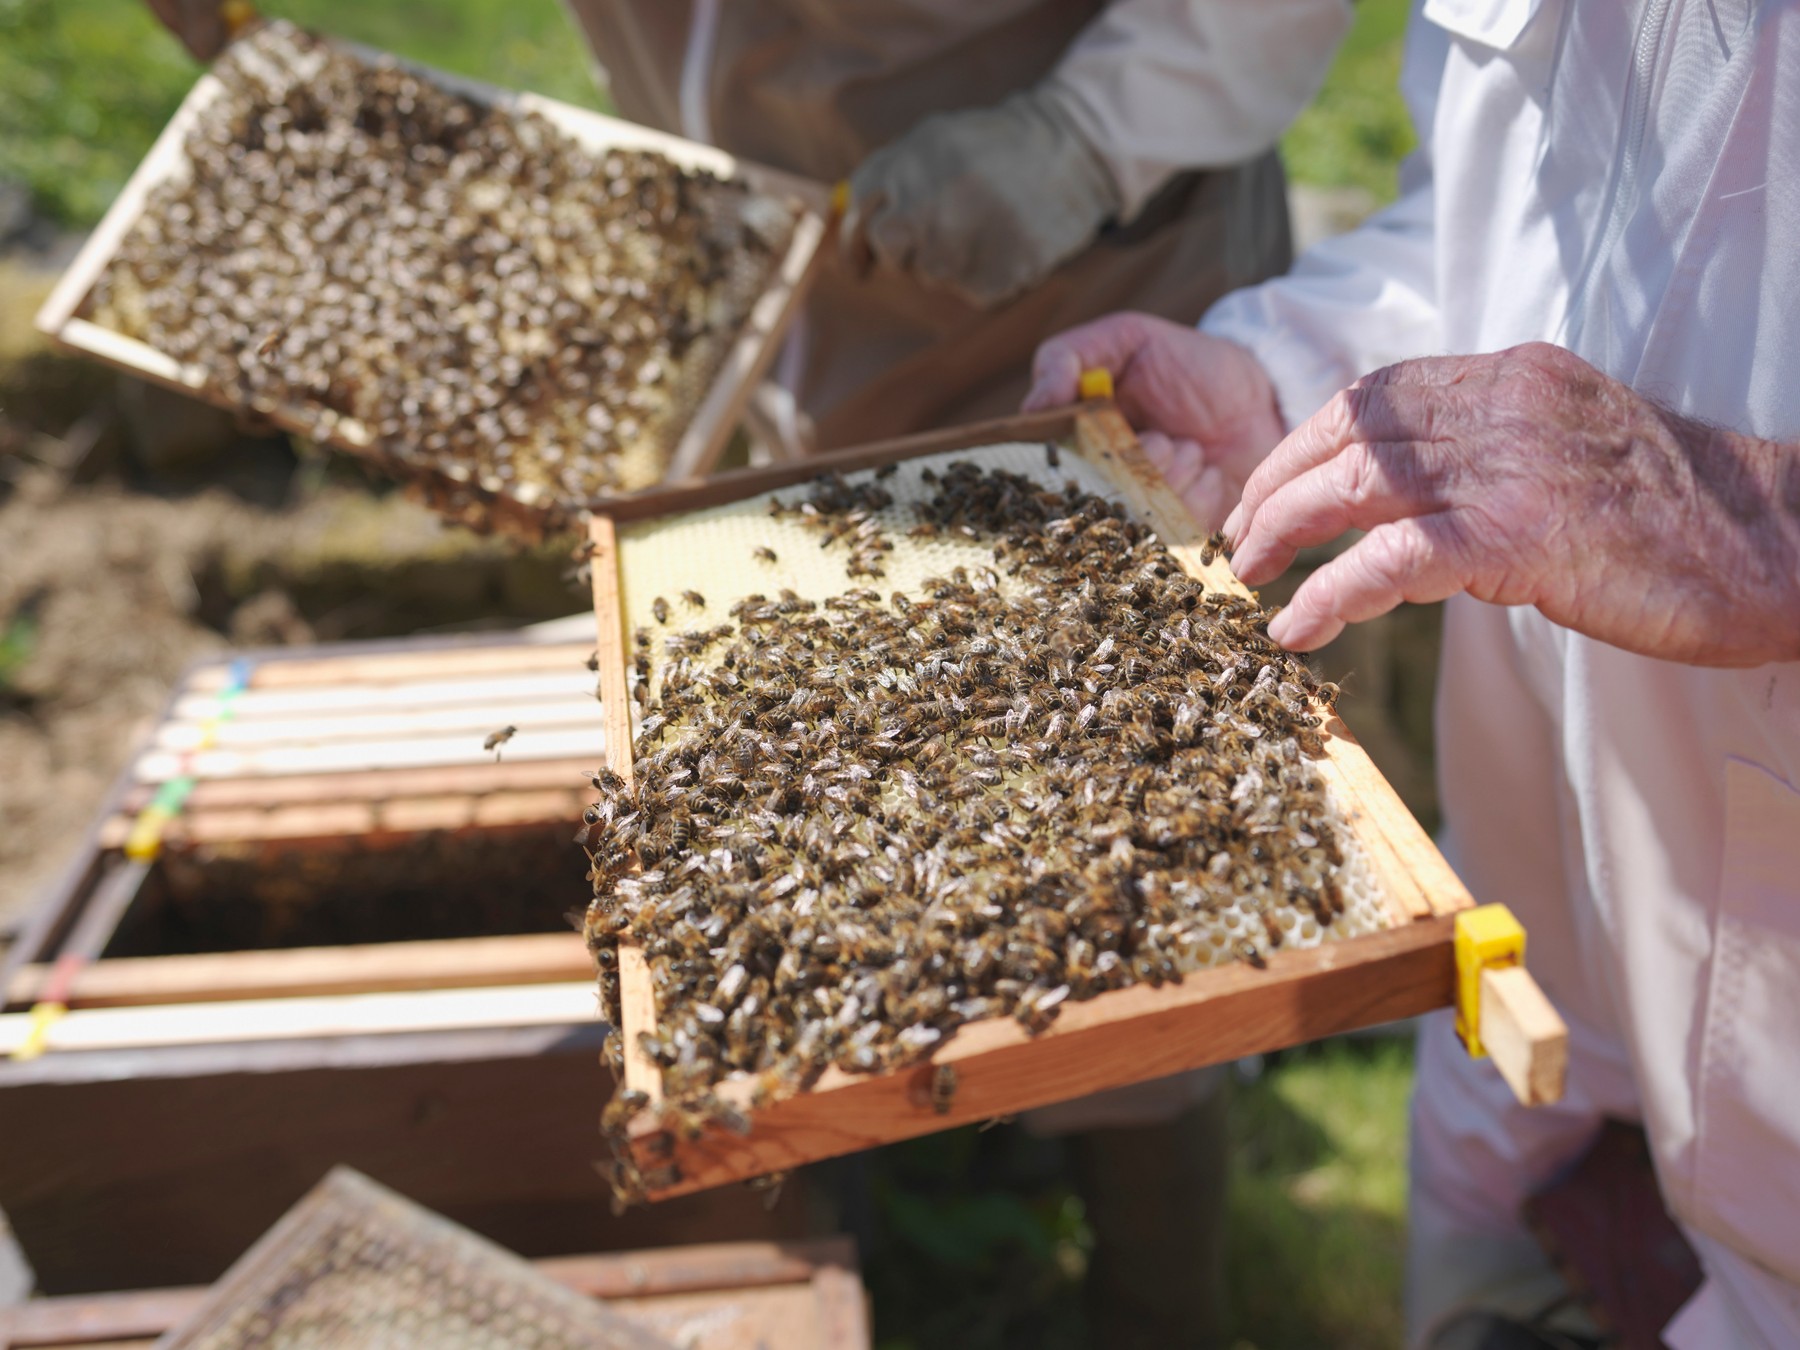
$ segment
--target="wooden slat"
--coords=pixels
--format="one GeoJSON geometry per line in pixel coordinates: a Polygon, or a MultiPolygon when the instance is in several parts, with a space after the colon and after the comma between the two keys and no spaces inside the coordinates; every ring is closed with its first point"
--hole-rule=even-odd
{"type": "Polygon", "coordinates": [[[53,336],[66,326],[142,212],[149,193],[158,184],[174,175],[183,161],[185,136],[208,104],[225,90],[221,82],[210,75],[204,75],[185,99],[135,171],[38,312],[35,323],[42,332],[53,336]]]}
{"type": "Polygon", "coordinates": [[[696,1244],[614,1255],[549,1258],[536,1262],[538,1268],[568,1287],[597,1298],[610,1299],[749,1288],[808,1282],[823,1268],[855,1269],[855,1245],[845,1237],[799,1242],[745,1242],[696,1244]]]}
{"type": "Polygon", "coordinates": [[[1068,436],[1072,429],[1072,409],[1059,410],[984,421],[946,430],[921,433],[815,455],[790,463],[728,470],[711,476],[699,484],[660,486],[610,499],[591,508],[620,524],[721,505],[764,492],[807,482],[827,472],[850,473],[920,456],[1014,440],[1049,440],[1068,436]]]}
{"type": "MultiPolygon", "coordinates": [[[[600,760],[596,757],[519,762],[503,761],[425,769],[373,770],[351,773],[199,781],[185,800],[186,809],[196,812],[253,807],[269,807],[350,801],[379,801],[416,796],[458,794],[480,796],[494,793],[561,788],[586,794],[589,777],[600,760]]],[[[148,784],[134,784],[122,797],[119,809],[129,817],[147,805],[156,790],[148,784]]]]}
{"type": "MultiPolygon", "coordinates": [[[[519,643],[365,653],[346,653],[317,657],[284,657],[256,662],[248,688],[257,691],[348,684],[361,686],[447,679],[467,680],[482,676],[530,674],[578,669],[586,659],[589,650],[580,643],[519,643]]],[[[224,688],[229,678],[230,662],[201,667],[190,675],[185,687],[194,692],[209,692],[224,688]]]]}
{"type": "Polygon", "coordinates": [[[190,1316],[206,1295],[205,1288],[193,1287],[123,1292],[31,1300],[0,1310],[0,1350],[20,1350],[24,1347],[56,1347],[117,1342],[138,1338],[155,1338],[190,1316]]]}
{"type": "Polygon", "coordinates": [[[485,700],[479,705],[304,717],[231,718],[210,726],[204,722],[170,721],[158,727],[151,740],[155,749],[178,751],[197,749],[204,743],[225,750],[265,746],[300,746],[351,740],[388,740],[417,736],[465,736],[480,741],[504,724],[522,731],[567,726],[598,720],[591,692],[580,697],[520,703],[500,698],[485,700]]]}
{"type": "MultiPolygon", "coordinates": [[[[231,718],[240,720],[344,712],[478,705],[507,706],[578,697],[592,690],[592,677],[586,670],[413,681],[389,684],[346,684],[267,689],[252,688],[237,696],[231,706],[231,718]]],[[[213,693],[178,693],[169,714],[175,718],[201,722],[216,717],[220,704],[213,693]]]]}
{"type": "MultiPolygon", "coordinates": [[[[590,519],[592,584],[595,607],[601,705],[605,728],[606,765],[629,783],[634,779],[630,693],[627,673],[629,661],[619,574],[620,560],[615,523],[608,515],[598,514],[590,519]]],[[[619,973],[625,1086],[659,1100],[662,1094],[661,1071],[639,1045],[636,1031],[656,1025],[654,987],[646,958],[636,944],[619,945],[619,973]]]]}
{"type": "Polygon", "coordinates": [[[1523,966],[1482,970],[1479,988],[1480,1041],[1518,1100],[1529,1107],[1560,1101],[1564,1090],[1568,1057],[1568,1031],[1564,1022],[1523,966]]]}
{"type": "MultiPolygon", "coordinates": [[[[860,1077],[829,1068],[812,1089],[753,1112],[753,1130],[745,1137],[714,1127],[699,1140],[674,1146],[681,1178],[652,1198],[665,1198],[1144,1080],[1326,1037],[1417,1014],[1449,1003],[1453,991],[1452,918],[1434,918],[1309,949],[1273,952],[1262,971],[1240,964],[1203,971],[1159,989],[1139,985],[1066,1005],[1050,1028],[1034,1038],[1009,1018],[966,1025],[926,1064],[891,1074],[860,1077]],[[929,1102],[933,1065],[954,1065],[959,1083],[947,1113],[939,1114],[929,1102]]],[[[653,1120],[642,1116],[633,1131],[633,1149],[647,1168],[665,1161],[672,1141],[653,1120]]],[[[746,1105],[750,1083],[738,1078],[720,1086],[721,1095],[746,1105]]]]}
{"type": "Polygon", "coordinates": [[[772,282],[755,304],[700,406],[672,452],[665,481],[685,481],[703,476],[718,460],[743,415],[756,384],[771,365],[783,337],[797,316],[822,257],[820,245],[826,230],[824,219],[808,213],[797,220],[786,252],[772,282]]]}
{"type": "Polygon", "coordinates": [[[1474,906],[1474,900],[1438,848],[1361,746],[1336,719],[1326,727],[1329,763],[1371,819],[1373,825],[1399,860],[1411,883],[1411,894],[1402,891],[1396,882],[1395,892],[1404,896],[1414,916],[1426,913],[1446,915],[1474,906]]]}
{"type": "MultiPolygon", "coordinates": [[[[167,824],[162,837],[170,847],[319,839],[361,838],[370,836],[555,823],[576,825],[590,794],[575,788],[529,791],[399,797],[375,801],[312,802],[264,809],[248,808],[187,811],[167,824]]],[[[133,824],[130,816],[115,816],[108,821],[98,840],[103,848],[122,848],[133,824]]]]}
{"type": "MultiPolygon", "coordinates": [[[[468,1029],[590,1024],[598,1018],[592,980],[507,987],[428,990],[136,1007],[77,1009],[58,1020],[49,1032],[48,1049],[51,1053],[327,1037],[361,1036],[468,1029]]],[[[0,1056],[10,1056],[29,1034],[29,1013],[0,1013],[0,1056]]]]}
{"type": "MultiPolygon", "coordinates": [[[[573,982],[592,977],[593,963],[579,934],[551,933],[327,947],[103,960],[88,966],[75,978],[68,1002],[73,1007],[122,1007],[415,990],[573,982]]],[[[27,965],[12,979],[6,1002],[11,1005],[30,1005],[40,997],[50,966],[27,965]]]]}
{"type": "MultiPolygon", "coordinates": [[[[492,752],[483,749],[485,733],[325,743],[305,746],[278,746],[203,750],[191,754],[152,749],[139,757],[131,771],[138,782],[162,782],[182,774],[211,779],[250,776],[287,776],[311,773],[342,773],[347,771],[463,765],[493,762],[492,752]]],[[[514,761],[559,760],[577,756],[599,756],[603,748],[597,719],[520,730],[504,747],[503,757],[514,761]]]]}

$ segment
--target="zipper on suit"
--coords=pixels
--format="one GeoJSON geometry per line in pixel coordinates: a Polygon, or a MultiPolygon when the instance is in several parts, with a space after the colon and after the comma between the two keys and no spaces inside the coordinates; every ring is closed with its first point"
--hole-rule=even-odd
{"type": "Polygon", "coordinates": [[[1602,228],[1571,293],[1563,325],[1562,345],[1571,346],[1579,340],[1589,295],[1600,267],[1616,248],[1636,198],[1638,173],[1664,31],[1674,0],[1649,0],[1637,26],[1627,84],[1619,152],[1607,189],[1601,214],[1602,228]]]}

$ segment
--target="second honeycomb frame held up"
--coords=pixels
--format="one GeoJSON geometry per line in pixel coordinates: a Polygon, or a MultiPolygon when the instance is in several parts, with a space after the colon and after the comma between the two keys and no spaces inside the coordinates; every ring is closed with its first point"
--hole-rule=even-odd
{"type": "Polygon", "coordinates": [[[482,85],[273,22],[238,40],[196,85],[38,314],[37,325],[57,345],[373,461],[453,520],[533,537],[574,526],[596,499],[705,475],[722,452],[808,287],[826,228],[822,187],[701,145],[537,96],[482,85]]]}
{"type": "MultiPolygon", "coordinates": [[[[1304,950],[1289,948],[1187,974],[1177,982],[1121,988],[1081,1001],[1066,999],[1046,1030],[1003,1016],[968,1023],[904,1067],[866,1074],[829,1067],[805,1091],[757,1104],[749,1075],[726,1080],[717,1090],[725,1121],[702,1130],[663,1103],[662,1070],[645,1050],[644,1034],[660,1030],[655,985],[643,952],[627,943],[617,953],[626,1090],[642,1095],[630,1127],[630,1151],[650,1198],[679,1194],[970,1121],[978,1121],[1251,1053],[1278,1048],[1447,1005],[1452,997],[1451,915],[1472,902],[1430,841],[1344,727],[1334,717],[1326,726],[1317,768],[1376,878],[1385,927],[1304,950]]],[[[633,586],[621,577],[620,533],[638,521],[661,520],[803,482],[826,468],[848,473],[948,451],[1010,442],[1056,442],[1111,481],[1131,517],[1149,525],[1186,572],[1221,593],[1245,594],[1222,561],[1211,558],[1194,526],[1111,407],[1090,406],[849,451],[804,465],[726,475],[706,485],[620,503],[591,524],[608,771],[627,777],[633,772],[630,661],[623,597],[633,586]]]]}

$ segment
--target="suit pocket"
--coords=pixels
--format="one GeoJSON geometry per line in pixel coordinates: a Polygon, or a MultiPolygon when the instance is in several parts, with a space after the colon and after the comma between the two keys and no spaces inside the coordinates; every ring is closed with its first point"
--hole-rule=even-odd
{"type": "Polygon", "coordinates": [[[1740,759],[1726,760],[1726,816],[1714,953],[1702,1035],[1696,1122],[1696,1164],[1687,1217],[1701,1230],[1759,1261],[1789,1281],[1800,1281],[1800,792],[1760,767],[1740,759]]]}

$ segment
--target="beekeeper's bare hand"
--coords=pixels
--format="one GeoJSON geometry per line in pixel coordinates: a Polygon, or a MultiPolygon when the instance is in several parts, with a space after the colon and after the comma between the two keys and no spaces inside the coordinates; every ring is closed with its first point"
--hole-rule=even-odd
{"type": "Polygon", "coordinates": [[[1103,160],[1068,117],[1053,91],[1027,90],[996,106],[933,115],[865,160],[851,177],[851,195],[839,239],[845,259],[859,272],[871,264],[904,272],[982,307],[994,307],[1021,294],[1090,242],[1120,207],[1119,191],[1103,160]]]}
{"type": "Polygon", "coordinates": [[[1560,348],[1539,342],[1493,354],[1408,361],[1360,379],[1286,439],[1251,477],[1226,531],[1235,545],[1232,564],[1246,584],[1258,585],[1285,570],[1298,550],[1358,528],[1369,533],[1306,580],[1269,629],[1277,640],[1298,650],[1316,649],[1351,623],[1384,613],[1403,601],[1430,602],[1464,591],[1493,604],[1534,606],[1559,625],[1634,652],[1690,664],[1742,667],[1800,657],[1800,448],[1729,432],[1672,413],[1560,348]]]}
{"type": "Polygon", "coordinates": [[[1157,317],[1120,312],[1052,337],[1038,348],[1033,363],[1033,384],[1022,405],[1029,412],[1075,402],[1081,371],[1102,368],[1112,373],[1116,400],[1150,456],[1199,522],[1215,529],[1238,498],[1245,479],[1281,437],[1284,428],[1272,387],[1258,359],[1239,345],[1157,317]]]}
{"type": "Polygon", "coordinates": [[[162,23],[176,36],[196,59],[202,62],[210,62],[218,55],[232,34],[233,27],[249,16],[251,8],[244,0],[228,3],[223,0],[147,0],[148,6],[162,23]]]}

